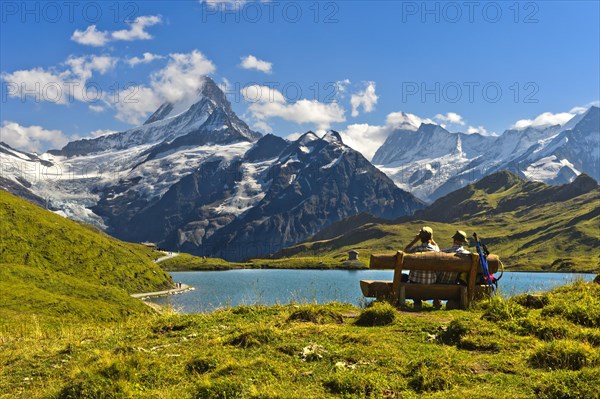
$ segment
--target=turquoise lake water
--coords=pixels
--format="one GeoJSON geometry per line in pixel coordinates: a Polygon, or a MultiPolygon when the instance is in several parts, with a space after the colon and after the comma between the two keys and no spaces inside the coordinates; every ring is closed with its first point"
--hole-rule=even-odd
{"type": "MultiPolygon", "coordinates": [[[[359,280],[392,280],[393,271],[369,270],[348,271],[344,270],[280,270],[241,270],[206,272],[172,272],[173,280],[193,286],[195,290],[181,294],[150,299],[154,303],[171,305],[183,313],[204,313],[223,307],[258,304],[323,303],[334,301],[348,303],[359,306],[364,305],[367,301],[362,295],[359,285],[359,280]]],[[[539,292],[580,279],[592,282],[594,274],[506,272],[499,284],[499,294],[506,296],[529,292],[539,292]]]]}

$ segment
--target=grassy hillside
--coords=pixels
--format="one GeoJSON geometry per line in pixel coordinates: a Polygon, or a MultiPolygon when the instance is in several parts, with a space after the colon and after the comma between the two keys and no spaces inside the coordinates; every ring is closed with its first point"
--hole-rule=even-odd
{"type": "Polygon", "coordinates": [[[470,311],[426,311],[422,313],[398,312],[389,305],[379,304],[364,310],[341,304],[237,307],[208,314],[185,315],[167,314],[145,318],[129,318],[127,322],[97,325],[93,323],[49,329],[25,320],[11,327],[0,330],[0,398],[124,398],[190,399],[195,398],[308,398],[446,398],[519,399],[600,398],[600,284],[578,283],[543,296],[530,308],[524,296],[508,300],[496,298],[470,311]]]}
{"type": "Polygon", "coordinates": [[[339,263],[347,258],[347,252],[352,249],[359,250],[362,261],[367,262],[371,253],[400,250],[411,240],[423,224],[430,225],[434,230],[434,238],[442,248],[451,245],[451,237],[456,229],[464,230],[470,235],[476,231],[492,252],[499,255],[508,269],[516,270],[577,271],[596,272],[600,270],[600,189],[596,187],[581,195],[573,185],[553,187],[539,183],[521,182],[517,177],[515,181],[493,187],[476,184],[460,190],[460,196],[455,192],[437,202],[420,214],[432,219],[413,220],[395,224],[367,224],[331,239],[304,242],[286,249],[275,255],[279,258],[290,257],[289,262],[294,263],[294,258],[319,257],[326,259],[333,259],[339,263]],[[438,215],[449,215],[458,214],[460,209],[471,216],[458,221],[431,221],[438,215]],[[524,189],[534,185],[536,190],[524,189]]]}
{"type": "Polygon", "coordinates": [[[29,266],[9,264],[0,264],[0,327],[4,327],[6,323],[32,315],[63,322],[82,320],[99,320],[103,321],[120,320],[132,314],[151,314],[150,308],[140,301],[133,299],[122,289],[90,283],[74,277],[58,272],[29,266]]]}
{"type": "Polygon", "coordinates": [[[578,176],[572,183],[563,185],[549,185],[544,183],[526,180],[506,171],[501,171],[485,177],[476,183],[470,184],[447,195],[437,200],[430,206],[415,213],[415,218],[443,222],[449,222],[465,220],[472,218],[514,212],[520,209],[525,210],[533,209],[546,204],[566,201],[598,189],[597,182],[585,174],[578,176]]]}
{"type": "Polygon", "coordinates": [[[107,235],[94,227],[77,223],[40,208],[0,189],[0,263],[11,263],[59,272],[95,284],[118,287],[131,293],[153,291],[171,286],[170,277],[152,262],[152,255],[141,245],[122,242],[107,235]]]}
{"type": "Polygon", "coordinates": [[[17,317],[21,314],[32,314],[64,320],[70,318],[108,320],[118,319],[133,313],[148,313],[148,309],[139,301],[129,297],[128,293],[153,291],[172,287],[171,277],[151,261],[153,254],[147,249],[140,245],[121,242],[90,226],[76,223],[38,207],[26,201],[0,190],[0,314],[2,321],[7,322],[4,318],[17,317]]]}

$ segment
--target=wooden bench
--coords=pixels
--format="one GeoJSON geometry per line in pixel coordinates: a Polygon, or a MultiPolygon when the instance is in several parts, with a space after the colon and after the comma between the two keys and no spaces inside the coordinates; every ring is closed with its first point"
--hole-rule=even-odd
{"type": "MultiPolygon", "coordinates": [[[[370,269],[394,269],[393,281],[377,280],[360,280],[360,286],[364,296],[390,300],[395,304],[405,306],[406,299],[414,299],[427,300],[434,299],[459,301],[462,308],[467,309],[474,298],[481,297],[486,288],[476,285],[477,274],[480,270],[479,261],[479,255],[475,254],[460,255],[437,252],[429,252],[410,254],[399,251],[395,254],[372,254],[371,259],[370,269]],[[401,281],[403,270],[449,271],[460,273],[466,272],[468,276],[468,282],[466,286],[457,284],[423,284],[405,283],[401,281]]],[[[501,264],[499,258],[491,253],[488,257],[489,272],[496,273],[501,264]]]]}

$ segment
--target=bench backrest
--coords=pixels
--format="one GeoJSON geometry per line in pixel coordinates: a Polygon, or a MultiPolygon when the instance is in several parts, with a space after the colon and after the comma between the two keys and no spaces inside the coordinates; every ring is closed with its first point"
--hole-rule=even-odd
{"type": "MultiPolygon", "coordinates": [[[[402,255],[402,268],[405,270],[423,270],[444,271],[467,272],[471,271],[472,261],[472,256],[478,256],[474,254],[466,255],[438,252],[406,253],[399,251],[395,254],[371,254],[370,269],[396,269],[398,256],[402,255]]],[[[487,259],[490,273],[496,273],[502,264],[497,255],[490,254],[487,259]]]]}

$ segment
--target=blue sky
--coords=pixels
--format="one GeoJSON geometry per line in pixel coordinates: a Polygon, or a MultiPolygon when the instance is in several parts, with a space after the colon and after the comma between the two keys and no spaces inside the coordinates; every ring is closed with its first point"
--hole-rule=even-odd
{"type": "Polygon", "coordinates": [[[243,2],[207,3],[198,1],[150,2],[75,2],[72,9],[60,2],[3,2],[0,40],[2,84],[2,140],[22,149],[40,151],[63,145],[66,140],[129,128],[142,120],[164,100],[185,101],[194,90],[194,76],[207,72],[217,83],[225,85],[236,112],[254,128],[285,137],[306,131],[332,128],[341,131],[346,141],[369,157],[390,131],[405,120],[437,122],[452,131],[495,133],[500,135],[506,128],[562,122],[600,99],[600,2],[420,2],[403,1],[243,2]],[[124,101],[127,95],[137,103],[124,101]]]}

